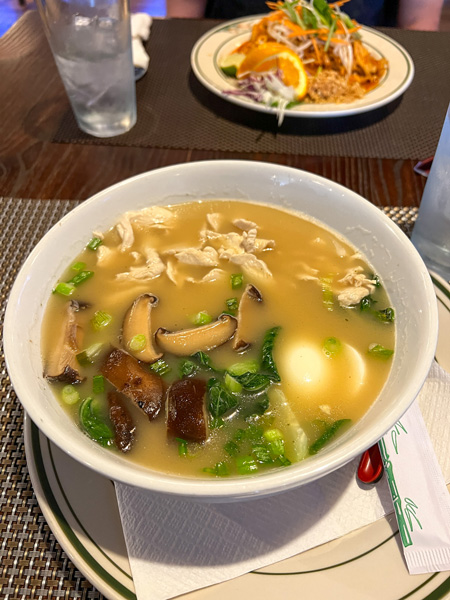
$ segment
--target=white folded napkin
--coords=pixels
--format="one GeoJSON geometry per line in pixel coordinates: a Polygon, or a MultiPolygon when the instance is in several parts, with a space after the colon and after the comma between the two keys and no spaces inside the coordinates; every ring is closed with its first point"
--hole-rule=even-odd
{"type": "Polygon", "coordinates": [[[148,40],[150,34],[150,30],[152,22],[152,17],[145,13],[135,13],[131,15],[132,52],[134,66],[147,70],[149,62],[149,57],[144,47],[143,42],[148,40]]]}
{"type": "MultiPolygon", "coordinates": [[[[210,504],[176,499],[143,491],[121,484],[116,484],[118,502],[134,583],[139,600],[163,600],[242,575],[250,571],[282,560],[341,536],[371,523],[394,510],[385,477],[372,489],[362,489],[355,478],[359,457],[337,471],[315,482],[272,497],[228,504],[210,504]]],[[[418,402],[446,482],[450,483],[450,455],[448,451],[450,376],[435,363],[418,398],[418,402]]]]}

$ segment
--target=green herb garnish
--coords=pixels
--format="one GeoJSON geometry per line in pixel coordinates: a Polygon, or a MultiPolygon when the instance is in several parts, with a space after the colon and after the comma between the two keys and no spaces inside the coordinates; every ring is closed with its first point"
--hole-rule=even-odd
{"type": "Polygon", "coordinates": [[[105,388],[105,380],[103,375],[94,375],[93,378],[93,393],[96,394],[100,394],[104,392],[105,388]]]}
{"type": "Polygon", "coordinates": [[[316,454],[319,450],[333,438],[341,427],[351,422],[351,419],[342,419],[332,423],[316,441],[310,445],[309,449],[309,453],[312,455],[316,454]]]}
{"type": "Polygon", "coordinates": [[[273,351],[276,338],[281,328],[279,327],[275,327],[268,330],[265,335],[262,346],[262,355],[261,364],[262,368],[270,377],[272,381],[280,383],[281,379],[277,370],[273,356],[273,351]]]}
{"type": "Polygon", "coordinates": [[[222,417],[226,413],[237,406],[238,402],[237,398],[230,394],[222,384],[216,378],[212,378],[207,382],[208,404],[208,408],[211,415],[214,418],[222,417]]]}
{"type": "Polygon", "coordinates": [[[82,429],[86,432],[89,437],[103,446],[109,446],[113,444],[114,432],[103,419],[101,412],[100,406],[92,397],[88,397],[80,404],[79,414],[80,422],[82,429]]]}

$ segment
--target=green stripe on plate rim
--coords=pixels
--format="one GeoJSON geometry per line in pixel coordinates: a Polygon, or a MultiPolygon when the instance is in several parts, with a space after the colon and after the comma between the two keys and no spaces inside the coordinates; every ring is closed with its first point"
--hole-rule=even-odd
{"type": "Polygon", "coordinates": [[[49,439],[47,439],[47,447],[53,471],[58,487],[70,512],[82,531],[90,541],[97,549],[114,567],[131,581],[132,581],[131,575],[124,570],[115,562],[111,558],[95,541],[80,521],[71,504],[66,494],[60,479],[59,476],[54,459],[52,447],[49,439]]]}
{"type": "MultiPolygon", "coordinates": [[[[255,21],[255,17],[250,17],[234,21],[224,26],[215,28],[205,35],[202,42],[198,45],[194,54],[194,61],[198,72],[201,73],[203,78],[208,81],[211,86],[217,89],[215,82],[208,77],[200,66],[198,55],[206,41],[216,34],[227,31],[237,25],[255,21]]],[[[411,70],[411,62],[409,56],[404,49],[399,43],[383,33],[370,28],[370,33],[383,39],[398,50],[402,55],[407,65],[407,69],[403,79],[394,90],[378,99],[377,102],[382,101],[394,94],[402,87],[410,76],[411,70]]],[[[218,65],[217,57],[223,46],[231,41],[232,37],[222,43],[215,51],[212,59],[215,70],[222,77],[224,81],[230,81],[223,73],[218,65]]],[[[365,42],[365,44],[376,50],[377,53],[384,57],[376,46],[365,42]]],[[[246,32],[236,32],[235,37],[243,34],[246,32]]],[[[385,75],[384,82],[389,75],[389,68],[388,73],[385,75]]],[[[290,109],[291,112],[299,112],[294,109],[290,109]]],[[[229,88],[234,89],[231,83],[229,88]]],[[[254,103],[250,99],[249,104],[254,103]]],[[[300,106],[308,106],[304,104],[300,106]]],[[[290,114],[287,110],[286,114],[290,114]]]]}
{"type": "MultiPolygon", "coordinates": [[[[120,583],[105,570],[87,550],[75,535],[60,508],[53,493],[46,473],[41,451],[39,429],[30,419],[33,454],[36,470],[46,499],[58,523],[77,553],[106,584],[124,597],[130,600],[137,600],[136,595],[120,583]]],[[[305,571],[285,572],[281,573],[273,572],[252,571],[251,573],[256,575],[285,576],[308,574],[333,569],[355,561],[375,551],[398,535],[398,530],[380,543],[365,552],[346,561],[318,569],[305,571]]],[[[49,440],[47,440],[52,468],[62,495],[75,519],[87,536],[96,547],[114,566],[131,579],[130,575],[117,566],[94,541],[79,521],[64,491],[57,473],[49,440]]],[[[450,576],[434,590],[421,600],[441,600],[450,590],[450,576]]],[[[431,582],[439,573],[435,573],[421,584],[402,597],[397,600],[405,600],[431,582]]],[[[450,301],[450,291],[431,275],[433,283],[450,301]]],[[[438,299],[450,313],[450,306],[438,299]]]]}
{"type": "Polygon", "coordinates": [[[136,595],[117,580],[104,569],[83,545],[73,531],[60,508],[51,488],[46,472],[42,456],[40,441],[40,433],[38,428],[30,419],[33,455],[36,471],[46,500],[52,513],[74,550],[84,561],[105,583],[108,586],[127,600],[137,600],[136,595]]]}

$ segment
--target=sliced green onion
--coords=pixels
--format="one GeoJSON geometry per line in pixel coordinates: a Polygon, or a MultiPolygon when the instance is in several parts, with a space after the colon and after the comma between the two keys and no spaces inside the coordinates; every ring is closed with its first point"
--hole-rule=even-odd
{"type": "Polygon", "coordinates": [[[103,375],[94,375],[93,378],[93,393],[96,394],[100,394],[104,392],[105,388],[105,380],[103,375]]]}
{"type": "Polygon", "coordinates": [[[68,296],[72,295],[75,290],[75,286],[72,284],[61,282],[56,285],[52,293],[56,293],[64,296],[68,296]]]}
{"type": "Polygon", "coordinates": [[[143,350],[146,346],[146,336],[143,334],[138,334],[134,336],[133,336],[129,343],[129,348],[133,351],[139,351],[143,350]]]}
{"type": "Polygon", "coordinates": [[[341,352],[342,348],[342,344],[338,339],[333,337],[329,337],[324,341],[323,345],[323,349],[325,353],[328,357],[333,357],[337,355],[341,352]]]}
{"type": "Polygon", "coordinates": [[[238,310],[239,304],[237,297],[233,297],[235,298],[230,298],[225,301],[226,306],[228,311],[232,314],[234,314],[238,310]]]}
{"type": "Polygon", "coordinates": [[[204,325],[209,323],[212,322],[212,318],[208,313],[207,311],[200,311],[200,312],[193,316],[191,319],[194,324],[200,326],[200,325],[204,325]]]}
{"type": "Polygon", "coordinates": [[[325,53],[328,51],[330,43],[337,26],[337,19],[334,19],[330,27],[328,36],[324,47],[324,51],[325,53]]]}
{"type": "Polygon", "coordinates": [[[252,453],[258,463],[271,463],[274,461],[273,460],[268,447],[263,445],[257,445],[252,448],[252,453]]]}
{"type": "Polygon", "coordinates": [[[258,466],[255,460],[252,456],[243,456],[241,457],[236,457],[236,461],[237,469],[240,474],[250,474],[255,472],[258,470],[258,466]]]}
{"type": "Polygon", "coordinates": [[[72,270],[77,272],[81,271],[86,268],[86,263],[82,262],[77,262],[71,266],[71,268],[72,270]]]}
{"type": "Polygon", "coordinates": [[[231,284],[231,288],[234,289],[239,289],[243,284],[243,274],[239,273],[240,274],[233,274],[230,276],[231,284]]]}
{"type": "Polygon", "coordinates": [[[264,431],[263,437],[269,442],[272,442],[278,440],[283,440],[283,436],[282,432],[278,429],[274,428],[264,431]]]}
{"type": "Polygon", "coordinates": [[[324,305],[329,311],[333,311],[334,307],[334,296],[332,291],[331,286],[333,280],[332,277],[322,277],[320,281],[322,289],[322,300],[324,305]]]}
{"type": "Polygon", "coordinates": [[[94,343],[86,349],[76,355],[76,359],[80,365],[85,366],[93,364],[100,354],[103,347],[103,343],[94,343]]]}
{"type": "Polygon", "coordinates": [[[112,315],[104,311],[96,311],[92,319],[91,320],[91,324],[94,330],[98,331],[106,327],[111,323],[112,319],[112,315]]]}
{"type": "Polygon", "coordinates": [[[178,438],[175,438],[178,443],[178,452],[179,456],[184,457],[186,457],[188,453],[188,444],[186,440],[176,437],[178,438]]]}
{"type": "Polygon", "coordinates": [[[162,376],[168,373],[172,370],[170,366],[163,359],[159,359],[154,363],[149,366],[150,370],[157,374],[157,375],[162,376]]]}
{"type": "Polygon", "coordinates": [[[100,245],[102,245],[103,242],[102,241],[99,237],[93,237],[89,242],[87,245],[87,248],[93,251],[96,251],[100,245]]]}
{"type": "Polygon", "coordinates": [[[62,392],[62,399],[65,404],[71,405],[75,404],[80,400],[80,396],[78,391],[74,386],[70,385],[67,385],[63,387],[62,392]]]}
{"type": "Polygon", "coordinates": [[[95,274],[93,273],[95,272],[86,270],[80,272],[67,282],[68,284],[72,284],[77,287],[89,279],[95,274]]]}
{"type": "Polygon", "coordinates": [[[227,372],[232,376],[237,376],[242,375],[245,373],[257,373],[260,367],[258,361],[254,360],[241,361],[243,362],[235,363],[227,368],[227,372]]]}
{"type": "Polygon", "coordinates": [[[285,452],[284,440],[282,439],[276,439],[276,440],[269,442],[268,447],[269,446],[270,453],[275,457],[284,456],[285,452]]]}
{"type": "Polygon", "coordinates": [[[237,380],[227,373],[226,372],[224,379],[224,384],[225,386],[228,390],[229,391],[233,393],[239,393],[242,391],[243,387],[237,380]]]}
{"type": "Polygon", "coordinates": [[[370,346],[368,350],[368,354],[375,356],[379,358],[386,359],[390,358],[394,353],[394,350],[388,349],[383,346],[379,344],[374,344],[370,346]]]}

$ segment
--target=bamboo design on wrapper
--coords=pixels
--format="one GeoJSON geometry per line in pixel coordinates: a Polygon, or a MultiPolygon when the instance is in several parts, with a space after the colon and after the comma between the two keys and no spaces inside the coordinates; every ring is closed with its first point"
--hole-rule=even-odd
{"type": "Polygon", "coordinates": [[[403,511],[401,498],[400,498],[394,476],[392,463],[389,459],[389,455],[383,438],[379,442],[379,446],[391,494],[399,528],[399,531],[402,541],[404,547],[411,546],[413,542],[409,531],[407,525],[403,511]]]}

